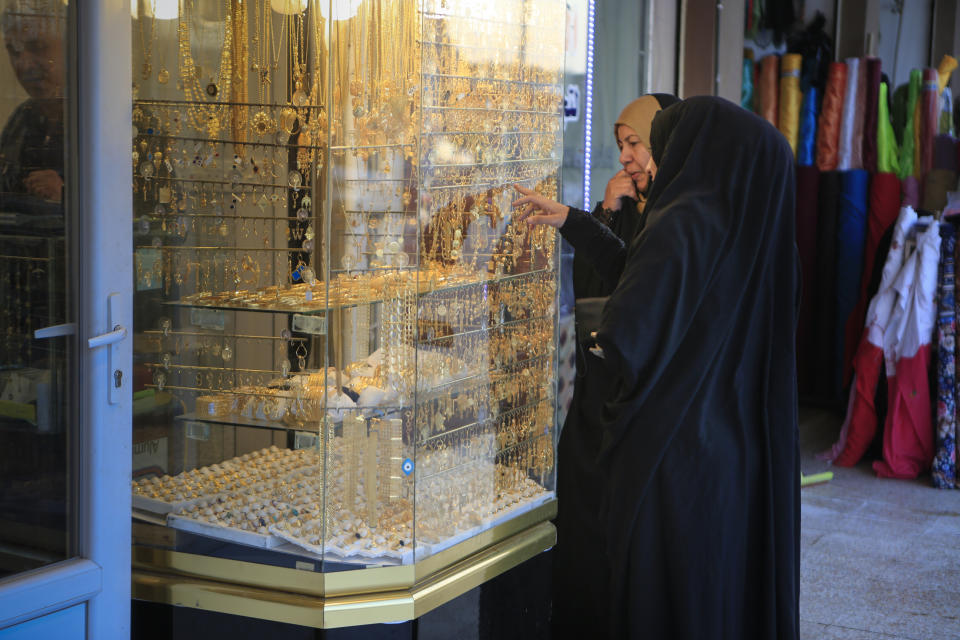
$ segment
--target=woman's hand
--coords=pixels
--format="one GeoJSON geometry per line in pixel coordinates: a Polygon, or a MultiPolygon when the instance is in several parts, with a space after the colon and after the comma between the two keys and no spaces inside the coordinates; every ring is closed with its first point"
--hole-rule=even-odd
{"type": "Polygon", "coordinates": [[[569,207],[540,195],[534,191],[514,184],[514,189],[523,195],[511,205],[515,208],[523,208],[517,215],[517,220],[526,220],[527,224],[531,226],[545,224],[555,228],[561,227],[566,221],[569,211],[569,207]]]}
{"type": "Polygon", "coordinates": [[[57,172],[49,169],[32,171],[24,178],[23,183],[28,193],[39,198],[50,201],[61,202],[62,190],[64,182],[57,172]]]}
{"type": "Polygon", "coordinates": [[[619,211],[621,207],[621,198],[627,197],[637,201],[637,190],[633,178],[625,170],[620,170],[611,179],[606,186],[604,199],[602,204],[603,208],[615,211],[619,211]]]}

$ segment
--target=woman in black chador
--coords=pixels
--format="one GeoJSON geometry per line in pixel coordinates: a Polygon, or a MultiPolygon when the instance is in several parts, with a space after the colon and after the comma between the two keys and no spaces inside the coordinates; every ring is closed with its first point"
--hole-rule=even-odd
{"type": "Polygon", "coordinates": [[[558,465],[560,510],[554,627],[560,635],[686,639],[796,639],[798,635],[799,549],[799,469],[794,341],[799,276],[794,238],[794,162],[783,135],[759,117],[719,98],[698,96],[664,110],[654,118],[651,141],[655,177],[645,209],[645,224],[629,247],[586,214],[528,192],[515,205],[527,208],[530,224],[552,224],[616,286],[602,312],[594,359],[616,383],[611,400],[565,425],[563,433],[588,433],[600,443],[589,462],[602,479],[599,495],[573,495],[570,504],[598,504],[590,513],[564,513],[565,491],[576,493],[576,478],[564,478],[565,472],[579,473],[589,464],[558,465]],[[592,544],[577,534],[577,515],[597,519],[585,527],[594,533],[592,544]],[[571,539],[579,548],[563,547],[571,539]]]}

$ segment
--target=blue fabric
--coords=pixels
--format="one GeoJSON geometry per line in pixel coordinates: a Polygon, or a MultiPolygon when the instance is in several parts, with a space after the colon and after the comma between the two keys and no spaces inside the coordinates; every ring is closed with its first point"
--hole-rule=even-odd
{"type": "Polygon", "coordinates": [[[815,150],[817,121],[817,89],[812,87],[805,93],[800,116],[800,128],[797,152],[798,166],[812,166],[815,162],[816,151],[815,150]]]}
{"type": "Polygon", "coordinates": [[[867,230],[868,186],[869,173],[861,168],[841,172],[841,183],[837,223],[836,272],[836,317],[835,332],[837,349],[834,370],[834,390],[838,397],[842,397],[842,363],[846,323],[849,316],[856,306],[859,294],[864,258],[864,252],[867,230]]]}
{"type": "Polygon", "coordinates": [[[753,67],[754,61],[748,58],[744,58],[743,63],[742,85],[741,98],[741,106],[748,110],[753,111],[753,67]]]}
{"type": "Polygon", "coordinates": [[[955,270],[956,230],[948,223],[941,226],[941,250],[938,297],[937,340],[937,409],[936,446],[931,475],[934,487],[948,489],[956,488],[956,391],[955,341],[956,335],[955,285],[955,270]]]}

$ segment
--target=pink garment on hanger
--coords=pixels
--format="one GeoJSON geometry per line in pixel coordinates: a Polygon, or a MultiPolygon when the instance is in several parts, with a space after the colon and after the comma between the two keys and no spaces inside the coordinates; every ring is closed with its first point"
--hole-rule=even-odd
{"type": "Polygon", "coordinates": [[[888,327],[888,332],[894,331],[892,350],[886,350],[889,394],[883,446],[883,460],[874,463],[873,468],[880,477],[911,479],[929,469],[934,455],[934,430],[930,398],[929,369],[932,335],[936,320],[936,293],[941,240],[938,222],[932,222],[927,229],[917,236],[917,247],[911,261],[915,265],[913,276],[908,280],[905,268],[901,273],[905,276],[894,283],[900,296],[906,295],[907,304],[900,327],[888,327]]]}
{"type": "Polygon", "coordinates": [[[847,415],[838,439],[831,449],[821,454],[821,458],[831,460],[838,466],[853,466],[859,461],[872,441],[877,429],[877,415],[874,398],[884,362],[884,337],[894,312],[898,307],[898,294],[894,285],[904,266],[906,236],[917,220],[917,215],[911,207],[903,207],[896,221],[890,248],[884,266],[878,291],[871,300],[867,311],[863,333],[853,363],[855,373],[854,382],[851,388],[847,415]]]}

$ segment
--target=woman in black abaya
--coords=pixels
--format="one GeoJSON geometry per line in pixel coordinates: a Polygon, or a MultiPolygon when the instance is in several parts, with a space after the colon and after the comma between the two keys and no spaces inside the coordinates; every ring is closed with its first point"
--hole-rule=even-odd
{"type": "MultiPolygon", "coordinates": [[[[589,463],[602,479],[600,495],[578,496],[576,478],[566,478],[563,458],[558,462],[560,510],[554,628],[563,636],[583,633],[620,638],[764,638],[793,640],[798,637],[799,548],[799,477],[794,349],[798,275],[794,235],[794,174],[792,153],[780,133],[760,118],[722,99],[698,96],[658,113],[650,135],[656,174],[646,207],[646,224],[629,246],[591,221],[589,215],[525,191],[515,206],[526,207],[530,224],[553,224],[607,279],[618,283],[604,308],[597,341],[604,358],[596,358],[617,383],[613,398],[573,428],[591,434],[600,444],[589,463]],[[578,539],[577,523],[563,514],[568,497],[573,504],[598,503],[592,545],[578,539]],[[589,600],[579,596],[596,588],[600,595],[589,600]],[[563,548],[571,538],[580,549],[563,548]]],[[[574,472],[587,466],[569,465],[574,472]]]]}

